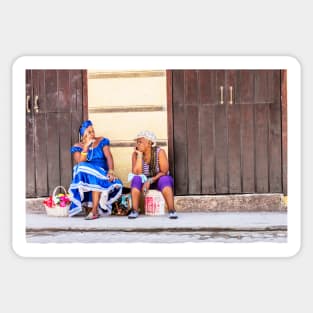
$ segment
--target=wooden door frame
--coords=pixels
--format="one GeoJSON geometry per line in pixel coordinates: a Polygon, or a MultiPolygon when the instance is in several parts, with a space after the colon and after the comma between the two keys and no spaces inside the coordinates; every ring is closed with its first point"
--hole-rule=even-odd
{"type": "Polygon", "coordinates": [[[83,95],[83,120],[87,120],[88,118],[88,74],[86,69],[84,70],[82,70],[82,81],[83,87],[82,85],[83,95]]]}
{"type": "Polygon", "coordinates": [[[283,186],[283,190],[284,196],[288,194],[287,186],[288,188],[287,181],[287,138],[288,134],[287,132],[288,128],[287,121],[287,70],[281,70],[281,97],[282,119],[282,168],[283,186]]]}
{"type": "MultiPolygon", "coordinates": [[[[286,195],[288,194],[287,177],[287,131],[288,127],[287,122],[287,70],[281,70],[281,110],[282,110],[281,114],[282,122],[281,120],[282,132],[282,178],[283,194],[286,195]]],[[[169,166],[171,174],[175,180],[174,173],[174,147],[173,124],[173,95],[172,74],[172,70],[166,70],[167,101],[167,113],[168,135],[168,152],[169,166]]]]}

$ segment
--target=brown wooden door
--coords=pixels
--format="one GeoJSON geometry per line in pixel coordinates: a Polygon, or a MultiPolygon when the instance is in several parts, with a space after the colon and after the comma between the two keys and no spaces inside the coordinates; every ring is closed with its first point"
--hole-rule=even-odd
{"type": "Polygon", "coordinates": [[[170,137],[169,150],[172,154],[172,167],[174,168],[175,188],[175,195],[208,194],[269,193],[281,193],[283,187],[282,164],[281,74],[279,70],[171,70],[172,100],[170,116],[173,124],[171,128],[173,133],[170,137]]]}
{"type": "Polygon", "coordinates": [[[37,197],[46,196],[52,193],[54,188],[58,185],[62,185],[68,189],[72,175],[72,162],[70,154],[70,146],[78,140],[78,129],[83,118],[84,78],[84,71],[80,70],[26,70],[26,197],[37,197]]]}

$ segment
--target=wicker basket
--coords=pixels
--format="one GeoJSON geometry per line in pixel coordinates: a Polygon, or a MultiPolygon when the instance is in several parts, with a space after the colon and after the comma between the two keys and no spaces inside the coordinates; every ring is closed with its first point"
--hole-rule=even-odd
{"type": "MultiPolygon", "coordinates": [[[[61,206],[57,204],[53,207],[48,207],[48,206],[44,204],[46,211],[47,215],[49,216],[64,217],[68,216],[69,208],[70,205],[69,204],[64,207],[61,207],[61,206]]],[[[60,188],[63,189],[64,194],[68,194],[67,193],[66,189],[62,186],[57,186],[54,190],[52,196],[53,201],[55,202],[56,195],[56,191],[60,188]]]]}

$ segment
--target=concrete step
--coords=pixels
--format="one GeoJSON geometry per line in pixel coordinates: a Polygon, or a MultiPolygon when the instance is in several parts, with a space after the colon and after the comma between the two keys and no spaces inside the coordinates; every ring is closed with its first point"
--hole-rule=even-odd
{"type": "MultiPolygon", "coordinates": [[[[287,198],[282,194],[237,194],[235,195],[224,195],[178,196],[174,196],[174,201],[177,212],[287,212],[287,198]]],[[[26,199],[26,213],[33,214],[45,214],[45,209],[43,204],[44,198],[33,198],[29,199],[26,199]]]]}

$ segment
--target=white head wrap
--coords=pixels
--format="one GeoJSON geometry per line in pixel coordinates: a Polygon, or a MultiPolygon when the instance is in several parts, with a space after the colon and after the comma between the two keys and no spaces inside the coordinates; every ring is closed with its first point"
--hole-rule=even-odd
{"type": "Polygon", "coordinates": [[[136,140],[140,138],[145,138],[151,141],[153,147],[157,145],[156,144],[157,139],[154,133],[150,131],[146,130],[139,132],[134,140],[136,140]]]}

